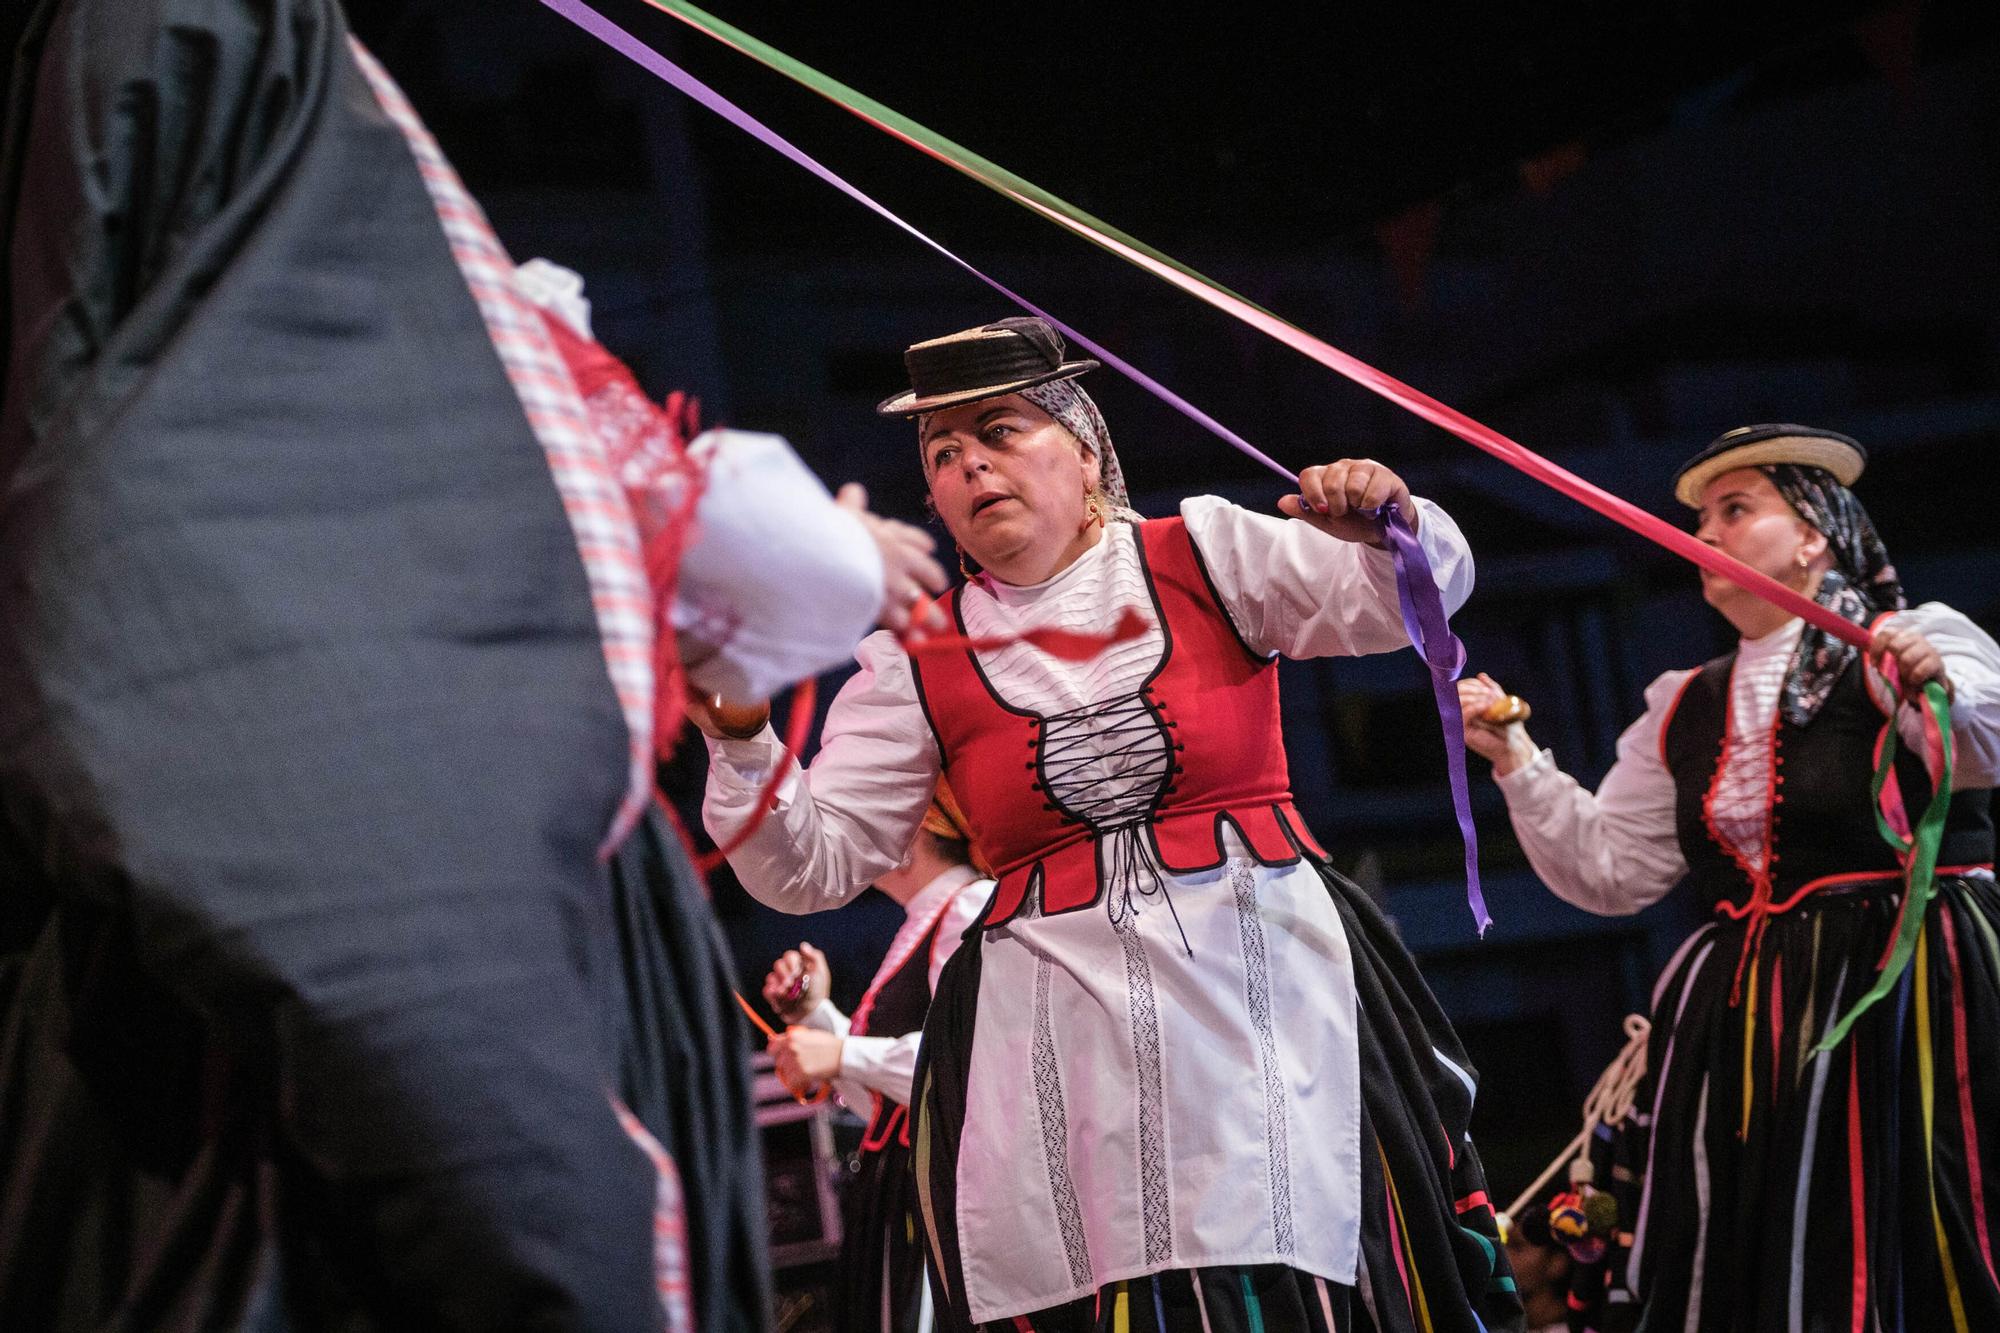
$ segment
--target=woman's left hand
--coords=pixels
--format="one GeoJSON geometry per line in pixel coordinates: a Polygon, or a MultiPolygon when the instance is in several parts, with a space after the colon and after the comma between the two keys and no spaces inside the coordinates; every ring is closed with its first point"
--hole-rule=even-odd
{"type": "Polygon", "coordinates": [[[1943,687],[1948,699],[1952,696],[1953,688],[1940,654],[1925,636],[1915,630],[1888,625],[1875,632],[1868,650],[1868,658],[1882,669],[1889,660],[1894,662],[1901,694],[1907,702],[1920,702],[1925,683],[1935,681],[1943,687]]]}
{"type": "Polygon", "coordinates": [[[1378,521],[1358,511],[1375,510],[1393,501],[1414,532],[1420,519],[1407,484],[1389,467],[1368,459],[1344,459],[1327,465],[1308,467],[1300,475],[1300,494],[1281,497],[1278,507],[1287,516],[1300,519],[1339,539],[1379,547],[1386,545],[1378,521]]]}
{"type": "Polygon", "coordinates": [[[847,483],[838,493],[835,504],[853,514],[862,524],[879,551],[884,569],[883,599],[878,614],[879,625],[898,634],[909,628],[914,618],[922,630],[939,633],[948,627],[942,611],[932,599],[949,587],[945,571],[934,557],[935,541],[928,533],[910,524],[882,517],[869,511],[866,489],[857,483],[847,483]]]}
{"type": "Polygon", "coordinates": [[[801,1089],[829,1081],[840,1073],[843,1039],[835,1034],[817,1029],[793,1026],[769,1040],[768,1049],[774,1058],[776,1072],[789,1087],[801,1089]]]}

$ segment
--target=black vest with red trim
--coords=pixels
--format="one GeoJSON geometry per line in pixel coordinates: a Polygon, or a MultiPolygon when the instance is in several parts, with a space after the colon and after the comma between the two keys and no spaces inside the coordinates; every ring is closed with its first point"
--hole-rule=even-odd
{"type": "MultiPolygon", "coordinates": [[[[872,985],[855,1012],[850,1028],[850,1036],[897,1038],[922,1029],[931,1001],[929,968],[951,899],[944,906],[938,909],[928,929],[893,972],[872,985]]],[[[867,1152],[879,1152],[893,1139],[908,1147],[907,1106],[872,1092],[872,1112],[860,1147],[867,1152]]]]}
{"type": "MultiPolygon", "coordinates": [[[[1898,857],[1878,833],[1871,790],[1877,742],[1886,720],[1867,692],[1858,655],[1812,720],[1802,728],[1789,724],[1780,708],[1774,724],[1775,763],[1771,802],[1769,875],[1776,900],[1822,877],[1899,870],[1898,857]]],[[[1726,753],[1734,652],[1709,662],[1688,679],[1663,726],[1660,752],[1676,783],[1676,835],[1702,906],[1745,905],[1755,888],[1751,874],[1734,859],[1713,828],[1709,807],[1726,753]]],[[[1952,797],[1938,865],[1972,865],[1992,861],[1994,846],[1989,790],[1965,790],[1952,797]]],[[[1920,756],[1901,746],[1895,774],[1906,810],[1913,822],[1930,801],[1931,784],[1920,756]]]]}
{"type": "MultiPolygon", "coordinates": [[[[982,926],[991,927],[1010,921],[1034,895],[1046,916],[1083,909],[1100,901],[1111,878],[1114,843],[1135,838],[1168,873],[1214,869],[1225,861],[1224,825],[1233,826],[1252,855],[1264,865],[1295,864],[1304,852],[1325,859],[1294,810],[1281,734],[1276,660],[1253,653],[1232,624],[1180,517],[1137,524],[1138,552],[1164,642],[1161,658],[1130,703],[1138,727],[1153,727],[1174,761],[1160,766],[1157,783],[1113,823],[1095,820],[1050,790],[1047,748],[1051,720],[1004,702],[970,650],[912,658],[918,693],[940,747],[945,775],[964,808],[974,843],[998,882],[982,926]]],[[[958,589],[947,600],[962,634],[966,629],[958,589]]],[[[1122,608],[1104,607],[1107,625],[1122,608]]]]}

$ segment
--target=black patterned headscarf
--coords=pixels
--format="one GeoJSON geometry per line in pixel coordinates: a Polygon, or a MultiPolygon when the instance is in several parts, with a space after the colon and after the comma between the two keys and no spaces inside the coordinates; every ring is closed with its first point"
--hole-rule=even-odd
{"type": "MultiPolygon", "coordinates": [[[[1760,468],[1798,515],[1826,537],[1835,564],[1822,578],[1815,600],[1852,623],[1865,626],[1884,613],[1905,609],[1907,602],[1900,581],[1868,513],[1853,493],[1822,468],[1781,462],[1760,468]]],[[[1787,723],[1801,727],[1815,715],[1859,651],[1852,645],[1808,623],[1784,683],[1781,706],[1787,723]]]]}

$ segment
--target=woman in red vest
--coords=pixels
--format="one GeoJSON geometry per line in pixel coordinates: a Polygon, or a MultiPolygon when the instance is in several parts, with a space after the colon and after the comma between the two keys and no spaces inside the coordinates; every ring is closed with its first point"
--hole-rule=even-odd
{"type": "MultiPolygon", "coordinates": [[[[910,347],[911,390],[882,404],[884,414],[915,416],[931,502],[960,549],[968,580],[945,604],[960,631],[986,641],[1049,625],[1099,632],[1135,609],[1146,629],[1085,662],[1062,661],[1029,644],[911,656],[888,634],[871,637],[831,713],[813,768],[781,786],[779,807],[731,860],[742,883],[766,904],[801,913],[837,906],[899,859],[941,771],[961,798],[976,847],[998,880],[991,908],[944,972],[927,1022],[912,1148],[941,1321],[956,1327],[1306,1330],[1498,1328],[1520,1317],[1467,1130],[1475,1081],[1452,1031],[1384,917],[1328,864],[1293,807],[1280,729],[1275,658],[1388,652],[1406,645],[1390,556],[1365,510],[1394,500],[1415,524],[1451,608],[1470,593],[1471,561],[1454,524],[1378,463],[1349,460],[1307,469],[1276,517],[1197,497],[1172,518],[1144,521],[1130,511],[1108,430],[1074,378],[1097,363],[1065,359],[1061,340],[1042,320],[1010,319],[910,347]]],[[[714,737],[706,820],[719,839],[742,827],[782,750],[767,729],[714,737]]]]}
{"type": "Polygon", "coordinates": [[[1619,738],[1617,760],[1594,794],[1560,771],[1519,722],[1487,721],[1497,684],[1485,677],[1460,683],[1468,744],[1491,759],[1523,849],[1552,892],[1603,916],[1635,913],[1684,880],[1713,919],[1686,940],[1655,987],[1650,1069],[1644,1193],[1620,1222],[1631,1246],[1624,1279],[1646,1306],[1644,1328],[1967,1330],[2000,1327],[2000,1295],[1991,1237],[2000,1227],[2000,1196],[1983,1179],[2000,1151],[2000,1068],[1990,1056],[2000,1027],[2000,896],[1994,888],[1991,790],[2000,776],[2000,646],[1957,611],[1936,602],[1908,608],[1896,571],[1851,485],[1866,461],[1858,442],[1832,431],[1778,424],[1731,430],[1680,469],[1675,496],[1700,514],[1698,537],[1874,632],[1869,660],[1893,659],[1906,693],[1934,679],[1954,692],[1952,786],[1936,884],[1907,964],[1888,968],[1905,890],[1901,858],[1880,835],[1870,781],[1892,724],[1900,741],[1893,791],[1913,819],[1932,793],[1923,724],[1858,650],[1724,579],[1703,573],[1703,594],[1741,636],[1734,650],[1700,667],[1666,672],[1646,690],[1646,712],[1619,738]],[[1886,979],[1893,987],[1864,1009],[1863,998],[1886,979]]]}

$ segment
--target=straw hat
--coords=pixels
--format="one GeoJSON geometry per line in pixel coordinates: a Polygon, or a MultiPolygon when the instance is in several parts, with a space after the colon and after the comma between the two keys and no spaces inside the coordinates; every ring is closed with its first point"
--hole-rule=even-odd
{"type": "Polygon", "coordinates": [[[1837,432],[1793,424],[1764,424],[1737,428],[1722,435],[1678,469],[1674,485],[1675,498],[1690,508],[1700,508],[1702,489],[1717,476],[1736,469],[1782,463],[1822,468],[1844,486],[1851,486],[1863,472],[1867,453],[1855,439],[1837,432]]]}
{"type": "Polygon", "coordinates": [[[877,411],[886,416],[912,416],[1003,395],[1048,382],[1075,377],[1101,365],[1090,358],[1065,359],[1064,339],[1045,320],[1019,316],[914,344],[904,354],[912,389],[880,402],[877,411]]]}

